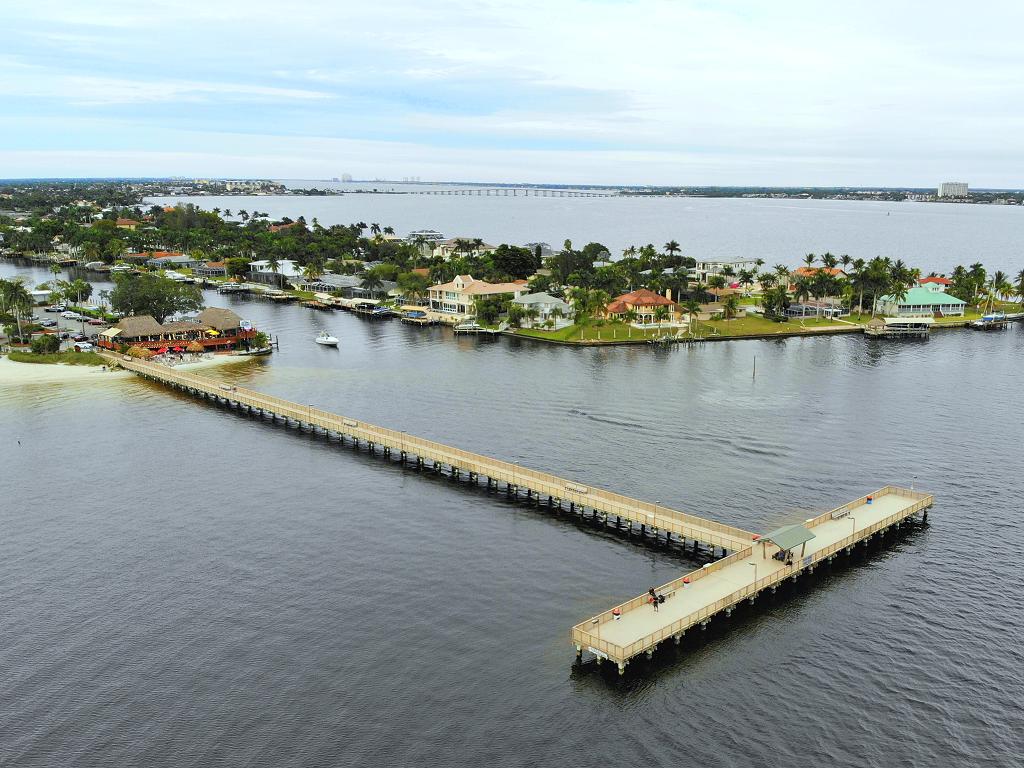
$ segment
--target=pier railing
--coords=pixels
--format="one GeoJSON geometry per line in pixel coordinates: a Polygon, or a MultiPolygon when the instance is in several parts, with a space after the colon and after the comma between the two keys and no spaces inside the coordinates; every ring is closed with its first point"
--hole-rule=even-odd
{"type": "Polygon", "coordinates": [[[280,416],[303,422],[377,445],[476,474],[595,510],[601,513],[731,550],[748,548],[754,534],[742,529],[702,518],[661,505],[643,501],[512,463],[478,454],[313,407],[171,368],[164,365],[111,355],[107,358],[127,369],[157,380],[200,391],[250,407],[274,412],[280,416]]]}
{"type": "MultiPolygon", "coordinates": [[[[622,663],[656,646],[668,638],[678,635],[717,614],[809,567],[895,523],[931,506],[934,496],[892,486],[887,486],[869,496],[878,498],[889,493],[917,499],[916,503],[848,536],[841,540],[789,566],[776,571],[625,646],[612,643],[600,637],[600,626],[613,619],[616,607],[623,614],[646,604],[649,597],[645,594],[624,603],[574,627],[572,631],[572,639],[575,644],[598,652],[613,661],[622,663]]],[[[682,586],[687,578],[690,583],[734,562],[750,557],[753,546],[662,586],[656,591],[665,594],[668,600],[682,586]]],[[[819,522],[823,522],[836,512],[849,509],[859,504],[855,501],[815,518],[819,522]]],[[[868,496],[863,496],[858,503],[865,503],[868,496]]]]}

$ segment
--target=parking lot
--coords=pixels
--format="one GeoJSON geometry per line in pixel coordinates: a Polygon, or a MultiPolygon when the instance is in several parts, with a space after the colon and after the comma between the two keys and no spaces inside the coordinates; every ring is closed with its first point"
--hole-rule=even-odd
{"type": "Polygon", "coordinates": [[[87,342],[95,345],[99,334],[110,325],[105,322],[98,322],[68,310],[61,311],[52,306],[50,307],[39,307],[32,317],[32,321],[44,326],[45,330],[49,333],[58,333],[61,339],[61,351],[73,349],[75,342],[87,342]]]}

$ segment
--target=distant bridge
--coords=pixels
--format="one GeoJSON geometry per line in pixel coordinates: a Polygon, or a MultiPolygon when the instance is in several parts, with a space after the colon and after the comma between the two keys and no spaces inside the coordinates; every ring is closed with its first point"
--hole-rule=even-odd
{"type": "Polygon", "coordinates": [[[427,190],[406,192],[402,194],[431,195],[464,195],[487,196],[514,196],[595,198],[600,197],[614,197],[619,195],[618,191],[604,191],[556,189],[503,187],[495,188],[474,188],[427,190]]]}

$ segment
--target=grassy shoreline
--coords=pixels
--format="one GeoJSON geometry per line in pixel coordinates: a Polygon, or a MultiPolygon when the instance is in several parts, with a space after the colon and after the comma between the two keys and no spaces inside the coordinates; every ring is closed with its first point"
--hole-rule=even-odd
{"type": "Polygon", "coordinates": [[[73,352],[69,351],[51,354],[35,354],[31,352],[19,351],[11,351],[7,356],[13,362],[37,364],[60,364],[93,366],[106,365],[107,361],[94,352],[73,352]]]}

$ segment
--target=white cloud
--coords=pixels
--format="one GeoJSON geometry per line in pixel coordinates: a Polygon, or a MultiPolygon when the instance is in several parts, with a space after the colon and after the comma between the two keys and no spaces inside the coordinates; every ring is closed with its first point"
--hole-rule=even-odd
{"type": "MultiPolygon", "coordinates": [[[[386,128],[393,142],[374,142],[364,157],[384,174],[394,153],[404,155],[404,175],[426,175],[443,156],[445,178],[514,170],[534,156],[549,181],[582,173],[586,162],[601,162],[591,179],[605,174],[638,182],[640,171],[665,182],[696,183],[738,178],[746,167],[751,183],[803,183],[809,168],[822,183],[927,184],[951,173],[1019,186],[1024,142],[1024,59],[1017,39],[1024,12],[1019,4],[998,0],[969,8],[947,3],[903,4],[874,0],[835,5],[808,0],[689,2],[682,0],[449,0],[364,3],[308,0],[285,7],[275,0],[154,0],[143,8],[134,0],[103,0],[85,5],[69,0],[39,0],[6,9],[14,52],[0,58],[0,91],[15,109],[19,100],[46,99],[66,120],[126,104],[180,103],[183,119],[194,104],[198,121],[214,119],[208,107],[224,103],[225,122],[238,102],[266,104],[257,130],[284,144],[295,152],[275,153],[265,161],[279,167],[285,156],[307,169],[300,150],[332,138],[377,139],[386,128]],[[454,144],[474,147],[468,154],[449,149],[454,144]],[[1003,155],[1003,174],[992,156],[1003,155]]],[[[139,123],[122,124],[122,145],[134,146],[139,123]]],[[[255,163],[248,173],[260,174],[258,153],[231,161],[255,163]]],[[[194,152],[193,136],[167,137],[194,152]]],[[[197,123],[211,137],[226,126],[197,123]]]]}

